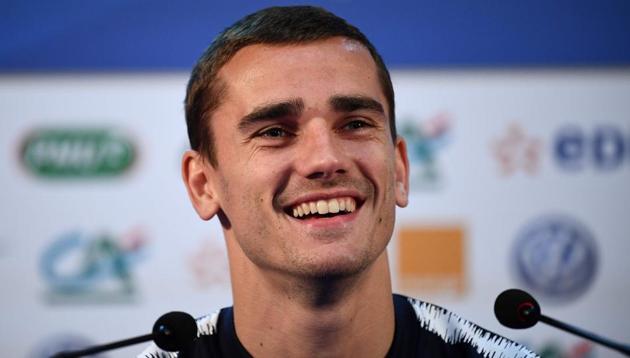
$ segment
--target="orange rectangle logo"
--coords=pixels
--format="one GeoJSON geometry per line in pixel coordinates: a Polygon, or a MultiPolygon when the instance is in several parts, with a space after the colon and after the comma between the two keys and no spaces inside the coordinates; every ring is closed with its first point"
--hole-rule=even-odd
{"type": "Polygon", "coordinates": [[[460,296],[466,290],[465,265],[464,229],[460,226],[440,226],[436,225],[423,227],[404,227],[399,231],[398,242],[398,266],[399,282],[404,289],[411,290],[420,290],[423,294],[429,291],[433,293],[447,291],[452,291],[460,296]]]}

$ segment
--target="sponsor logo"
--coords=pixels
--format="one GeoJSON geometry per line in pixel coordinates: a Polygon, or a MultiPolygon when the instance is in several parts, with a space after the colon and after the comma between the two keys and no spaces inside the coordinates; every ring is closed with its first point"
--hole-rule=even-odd
{"type": "Polygon", "coordinates": [[[509,176],[521,171],[531,175],[538,172],[542,145],[542,141],[537,138],[528,136],[520,125],[512,123],[507,129],[503,136],[496,140],[493,146],[493,152],[499,164],[501,173],[505,176],[509,176]]]}
{"type": "Polygon", "coordinates": [[[201,289],[206,289],[216,287],[224,288],[229,287],[230,283],[229,269],[226,250],[221,240],[211,239],[202,241],[198,249],[193,253],[189,255],[188,266],[194,278],[196,285],[201,289]]]}
{"type": "Polygon", "coordinates": [[[132,231],[116,239],[108,234],[90,235],[78,232],[70,232],[62,235],[52,242],[43,252],[40,262],[40,271],[48,286],[46,297],[47,301],[54,304],[93,303],[122,303],[134,301],[136,292],[131,270],[141,257],[145,239],[140,231],[132,231]]]}
{"type": "Polygon", "coordinates": [[[571,173],[578,173],[590,169],[603,173],[614,172],[623,168],[630,168],[630,135],[626,135],[619,126],[609,125],[594,125],[590,130],[578,125],[564,125],[557,130],[551,139],[545,139],[532,136],[526,133],[522,126],[516,123],[511,123],[507,128],[504,134],[494,140],[491,146],[491,151],[497,162],[501,175],[510,176],[520,171],[530,175],[536,174],[540,171],[541,163],[547,156],[553,159],[555,166],[564,172],[571,173]]]}
{"type": "Polygon", "coordinates": [[[626,141],[622,132],[619,128],[612,126],[596,126],[592,132],[585,132],[581,127],[575,126],[565,126],[559,130],[555,137],[553,152],[555,160],[560,168],[570,171],[577,171],[592,167],[604,171],[611,171],[620,168],[624,163],[624,159],[630,159],[630,140],[626,141]]]}
{"type": "MultiPolygon", "coordinates": [[[[59,334],[49,337],[38,343],[28,356],[28,358],[50,358],[55,354],[62,351],[66,351],[79,350],[94,345],[94,343],[81,335],[71,334],[59,334]]],[[[95,355],[90,355],[90,357],[103,358],[104,356],[100,354],[95,355]]]]}
{"type": "Polygon", "coordinates": [[[410,183],[412,187],[418,189],[439,187],[443,182],[438,160],[438,152],[448,144],[450,140],[450,132],[452,124],[451,116],[447,113],[441,113],[424,120],[407,120],[403,118],[400,122],[400,134],[406,139],[408,153],[410,164],[410,183]]]}
{"type": "Polygon", "coordinates": [[[21,153],[24,166],[34,175],[46,178],[80,178],[117,176],[129,169],[136,157],[136,151],[131,141],[119,132],[110,129],[100,128],[69,128],[67,129],[39,129],[32,132],[23,140],[21,153]]]}
{"type": "Polygon", "coordinates": [[[462,295],[466,292],[465,257],[465,233],[463,227],[457,226],[441,226],[412,227],[402,227],[398,235],[398,274],[401,287],[407,291],[427,293],[444,293],[458,295],[462,295]]]}
{"type": "Polygon", "coordinates": [[[527,224],[518,235],[513,246],[513,261],[517,279],[526,289],[530,290],[550,302],[564,302],[576,299],[588,289],[594,280],[598,263],[598,257],[595,242],[592,235],[587,228],[574,219],[559,215],[550,215],[540,217],[527,224]]]}

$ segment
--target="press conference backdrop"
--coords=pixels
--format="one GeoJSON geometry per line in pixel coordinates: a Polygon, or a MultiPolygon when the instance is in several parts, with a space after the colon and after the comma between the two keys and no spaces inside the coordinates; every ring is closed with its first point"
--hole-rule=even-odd
{"type": "MultiPolygon", "coordinates": [[[[443,305],[482,325],[525,344],[547,357],[618,357],[614,352],[540,325],[524,332],[501,327],[491,314],[494,297],[505,288],[520,287],[540,298],[544,313],[621,341],[630,342],[629,283],[630,220],[628,215],[630,198],[630,11],[626,1],[507,4],[475,4],[452,1],[429,4],[340,0],[317,2],[364,27],[393,69],[399,132],[407,139],[411,168],[411,205],[398,211],[397,225],[389,248],[395,290],[443,305]]],[[[114,1],[96,4],[68,1],[43,4],[28,2],[3,2],[0,60],[0,173],[2,200],[0,206],[1,356],[44,358],[57,350],[104,342],[147,333],[158,316],[174,309],[200,316],[231,304],[227,261],[219,223],[199,221],[188,201],[179,173],[181,154],[188,148],[182,105],[187,71],[215,33],[243,14],[274,2],[188,3],[114,1]]],[[[128,357],[142,351],[142,345],[105,354],[101,357],[128,357]]]]}

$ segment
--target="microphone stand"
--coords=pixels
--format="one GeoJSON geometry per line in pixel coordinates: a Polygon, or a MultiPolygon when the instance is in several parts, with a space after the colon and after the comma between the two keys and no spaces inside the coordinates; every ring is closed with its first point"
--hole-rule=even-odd
{"type": "Polygon", "coordinates": [[[174,311],[164,314],[156,321],[150,334],[130,338],[110,343],[73,351],[61,351],[50,358],[73,358],[80,357],[136,344],[148,341],[153,340],[158,347],[168,352],[180,351],[193,342],[197,337],[198,330],[196,320],[187,313],[174,311]]]}
{"type": "Polygon", "coordinates": [[[534,297],[522,290],[518,289],[509,289],[504,291],[496,298],[494,308],[495,315],[501,324],[509,328],[520,329],[532,327],[540,321],[554,327],[584,338],[619,352],[630,357],[630,346],[626,344],[618,343],[611,340],[541,314],[540,306],[534,297]]]}
{"type": "Polygon", "coordinates": [[[145,342],[152,340],[154,335],[152,334],[148,334],[127,339],[113,342],[106,344],[95,346],[88,348],[80,350],[70,351],[66,351],[60,352],[52,356],[51,358],[75,358],[98,353],[105,351],[119,348],[140,343],[145,342]]]}
{"type": "Polygon", "coordinates": [[[630,346],[619,343],[597,335],[560,321],[554,319],[550,317],[540,314],[539,321],[543,322],[547,324],[574,334],[584,338],[595,342],[612,349],[622,353],[627,356],[630,356],[630,346]]]}

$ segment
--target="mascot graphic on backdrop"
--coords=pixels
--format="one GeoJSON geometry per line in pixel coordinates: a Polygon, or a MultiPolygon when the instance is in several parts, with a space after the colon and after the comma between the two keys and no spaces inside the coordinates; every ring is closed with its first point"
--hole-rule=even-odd
{"type": "Polygon", "coordinates": [[[66,233],[55,240],[46,248],[41,258],[40,266],[42,274],[49,287],[47,298],[50,303],[100,302],[107,303],[132,301],[136,293],[132,275],[132,269],[141,256],[145,240],[142,234],[138,231],[132,231],[117,239],[108,234],[88,235],[77,232],[66,233]]]}
{"type": "Polygon", "coordinates": [[[443,182],[443,177],[440,170],[437,155],[438,151],[445,147],[450,142],[451,116],[447,113],[441,112],[425,120],[419,120],[402,118],[400,131],[402,136],[406,139],[408,147],[408,153],[410,164],[410,183],[413,189],[436,189],[442,186],[443,182]]]}

